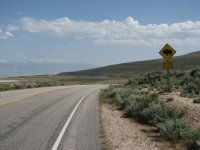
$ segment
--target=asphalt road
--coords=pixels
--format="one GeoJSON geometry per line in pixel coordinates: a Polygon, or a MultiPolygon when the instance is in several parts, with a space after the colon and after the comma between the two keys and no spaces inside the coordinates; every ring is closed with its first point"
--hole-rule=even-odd
{"type": "Polygon", "coordinates": [[[105,85],[77,85],[75,86],[71,86],[55,87],[21,90],[5,92],[0,92],[0,150],[57,150],[55,149],[64,150],[100,150],[101,146],[99,137],[98,96],[101,88],[105,88],[105,85]]]}

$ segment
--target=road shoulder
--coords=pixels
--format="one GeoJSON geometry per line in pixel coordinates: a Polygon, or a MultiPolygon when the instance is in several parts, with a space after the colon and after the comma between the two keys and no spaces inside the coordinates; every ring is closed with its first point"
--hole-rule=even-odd
{"type": "Polygon", "coordinates": [[[158,133],[153,132],[154,128],[150,126],[141,124],[131,119],[127,118],[124,117],[123,112],[122,112],[115,107],[111,105],[106,103],[102,103],[101,106],[101,121],[103,128],[104,133],[104,137],[109,148],[106,149],[115,150],[159,150],[163,149],[168,150],[173,150],[178,149],[169,143],[158,138],[158,133]]]}

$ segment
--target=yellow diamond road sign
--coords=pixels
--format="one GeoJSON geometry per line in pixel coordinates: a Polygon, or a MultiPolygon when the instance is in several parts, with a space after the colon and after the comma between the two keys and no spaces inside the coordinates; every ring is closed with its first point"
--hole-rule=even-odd
{"type": "Polygon", "coordinates": [[[163,64],[163,68],[165,69],[169,69],[167,70],[172,69],[173,69],[173,62],[169,61],[164,61],[163,64]]]}
{"type": "Polygon", "coordinates": [[[167,44],[160,50],[159,54],[166,60],[170,60],[176,52],[169,44],[167,44]]]}

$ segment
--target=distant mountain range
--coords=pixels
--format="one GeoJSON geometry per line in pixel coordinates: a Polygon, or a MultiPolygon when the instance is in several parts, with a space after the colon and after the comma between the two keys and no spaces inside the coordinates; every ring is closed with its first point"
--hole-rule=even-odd
{"type": "Polygon", "coordinates": [[[53,74],[65,71],[73,71],[85,69],[97,67],[95,66],[90,64],[82,63],[65,63],[47,62],[25,62],[6,62],[0,61],[0,77],[4,77],[21,76],[35,75],[46,74],[53,74]]]}
{"type": "MultiPolygon", "coordinates": [[[[155,60],[142,61],[126,63],[114,65],[92,69],[81,71],[72,72],[68,72],[60,73],[59,75],[79,76],[86,76],[93,77],[97,76],[101,77],[102,76],[106,77],[121,78],[126,78],[145,73],[152,71],[163,71],[162,64],[162,62],[165,60],[163,59],[153,59],[155,60]]],[[[185,55],[179,56],[174,57],[172,60],[174,64],[174,69],[172,70],[186,70],[190,69],[194,67],[200,67],[200,51],[196,51],[198,52],[193,52],[185,55]]]]}

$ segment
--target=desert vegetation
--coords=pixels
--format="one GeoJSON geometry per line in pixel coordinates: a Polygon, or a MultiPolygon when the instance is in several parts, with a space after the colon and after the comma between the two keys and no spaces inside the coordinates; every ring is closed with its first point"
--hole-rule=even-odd
{"type": "Polygon", "coordinates": [[[147,73],[143,76],[142,77],[131,80],[129,80],[126,84],[127,87],[131,87],[135,86],[141,89],[147,88],[149,90],[147,91],[156,90],[158,94],[159,93],[169,92],[171,91],[180,92],[181,95],[187,97],[198,98],[196,99],[200,98],[200,68],[195,68],[187,72],[179,71],[175,71],[171,73],[170,87],[170,91],[168,91],[166,80],[166,75],[162,72],[157,72],[159,71],[147,73]]]}
{"type": "Polygon", "coordinates": [[[87,84],[104,84],[121,83],[125,81],[125,79],[114,79],[107,77],[99,77],[77,76],[57,75],[39,75],[37,76],[29,76],[15,77],[5,78],[1,79],[6,81],[6,80],[10,81],[10,80],[15,81],[17,82],[0,82],[0,92],[3,91],[13,90],[20,89],[33,88],[42,87],[59,86],[68,85],[87,84]]]}
{"type": "MultiPolygon", "coordinates": [[[[159,100],[158,95],[167,92],[179,92],[181,96],[188,96],[194,98],[193,103],[200,103],[200,68],[196,68],[186,73],[180,72],[174,72],[171,74],[170,91],[167,90],[166,85],[165,75],[161,72],[154,72],[148,73],[141,77],[131,80],[129,80],[126,84],[122,85],[111,86],[104,91],[104,94],[106,98],[106,102],[116,105],[119,109],[123,111],[126,116],[134,119],[142,123],[148,124],[156,127],[157,130],[162,138],[170,141],[173,143],[179,143],[177,142],[185,143],[188,149],[193,149],[197,148],[196,141],[200,140],[200,128],[194,128],[188,125],[184,118],[186,112],[177,108],[168,106],[163,101],[159,100]]],[[[166,100],[169,101],[174,101],[171,97],[166,100]]]]}
{"type": "Polygon", "coordinates": [[[0,83],[0,91],[16,90],[21,89],[35,88],[42,87],[58,86],[65,85],[61,83],[52,82],[44,81],[38,81],[34,83],[29,83],[31,82],[27,83],[26,82],[16,83],[0,83]]]}

